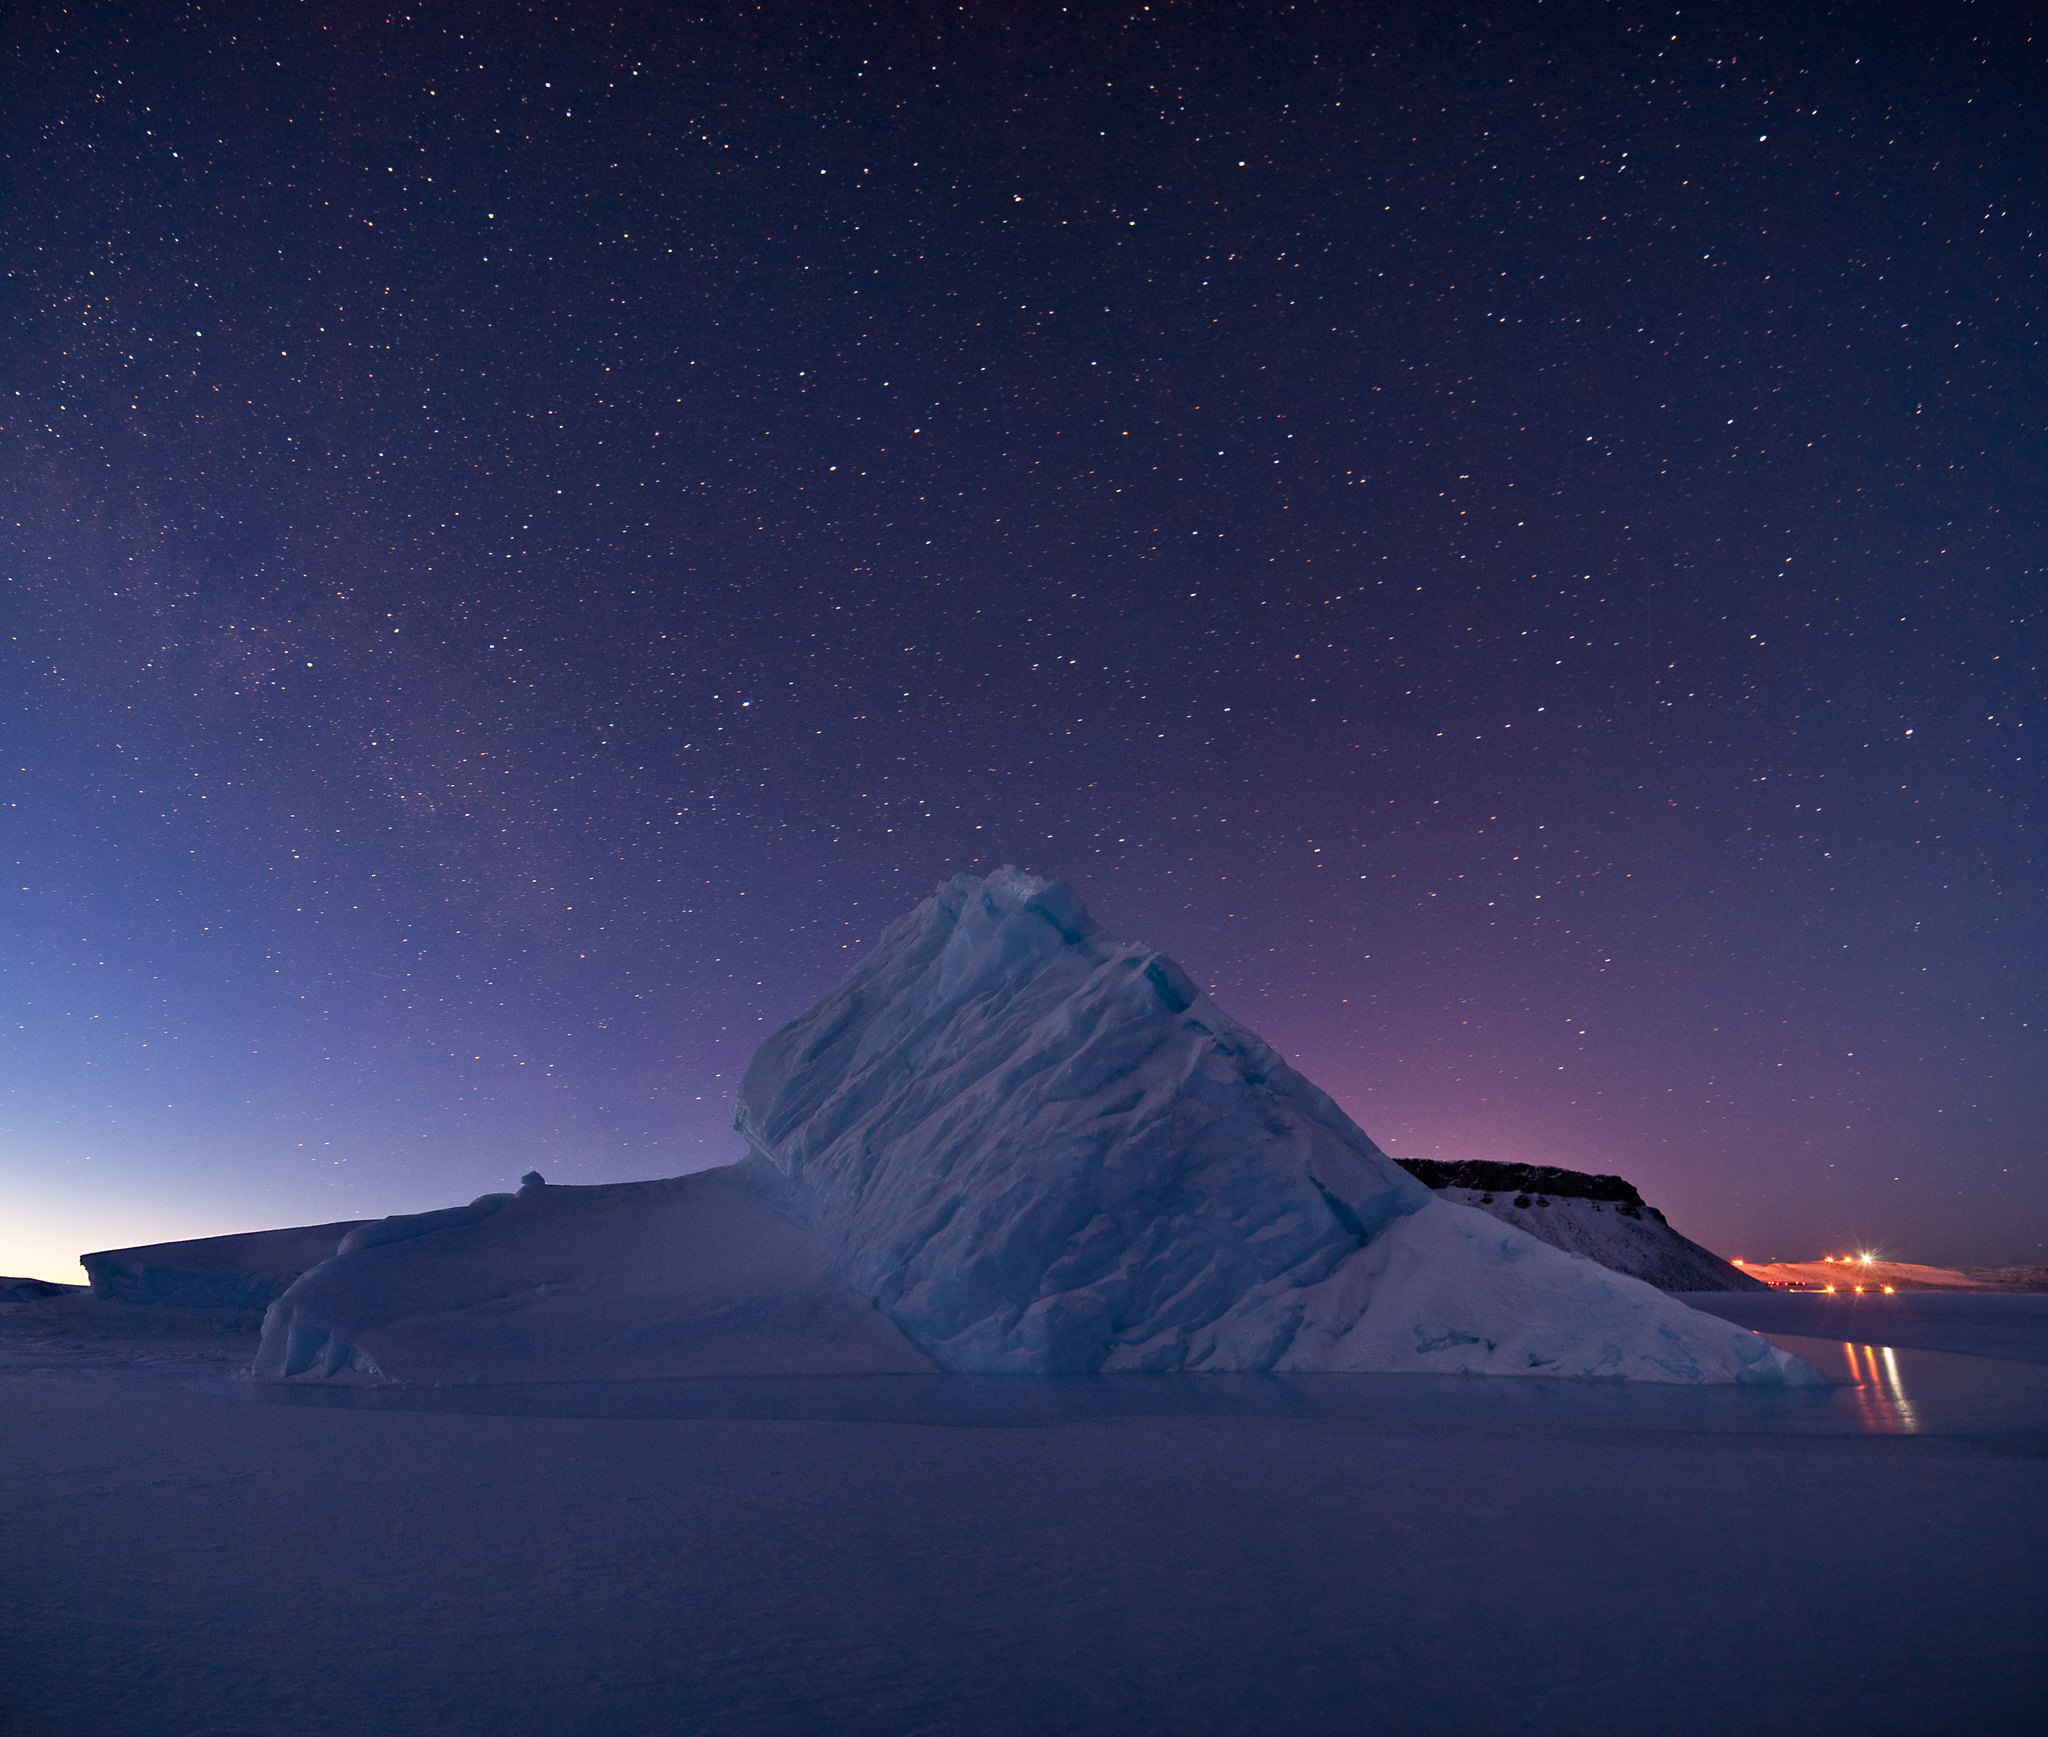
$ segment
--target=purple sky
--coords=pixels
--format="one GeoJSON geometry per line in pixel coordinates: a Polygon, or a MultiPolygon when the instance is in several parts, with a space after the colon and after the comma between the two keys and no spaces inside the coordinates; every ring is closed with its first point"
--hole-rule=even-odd
{"type": "Polygon", "coordinates": [[[540,1168],[565,1183],[671,1174],[735,1157],[730,1088],[753,1048],[947,872],[1008,862],[1069,879],[1111,931],[1163,946],[1400,1155],[1523,1159],[1626,1174],[1689,1235],[1753,1260],[1870,1245],[1916,1261],[2039,1261],[2048,1217],[2039,806],[2044,584],[2043,43],[2022,9],[1230,6],[613,8],[29,6],[10,20],[0,501],[8,880],[0,965],[0,1271],[58,1275],[86,1247],[448,1205],[540,1168]]]}

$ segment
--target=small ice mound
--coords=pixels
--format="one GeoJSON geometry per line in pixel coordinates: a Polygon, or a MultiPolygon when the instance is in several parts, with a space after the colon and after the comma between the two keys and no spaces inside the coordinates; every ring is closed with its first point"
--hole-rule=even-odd
{"type": "Polygon", "coordinates": [[[1301,1329],[1275,1368],[1299,1371],[1518,1374],[1698,1384],[1825,1385],[1821,1372],[1756,1334],[1684,1305],[1649,1284],[1563,1252],[1479,1210],[1441,1199],[1386,1228],[1303,1303],[1301,1329]]]}
{"type": "Polygon", "coordinates": [[[662,1181],[585,1187],[528,1185],[517,1194],[488,1194],[467,1206],[364,1223],[351,1232],[333,1258],[304,1275],[270,1307],[253,1373],[260,1379],[437,1384],[717,1375],[929,1372],[933,1366],[881,1313],[834,1278],[816,1239],[775,1202],[782,1179],[753,1163],[662,1181]]]}

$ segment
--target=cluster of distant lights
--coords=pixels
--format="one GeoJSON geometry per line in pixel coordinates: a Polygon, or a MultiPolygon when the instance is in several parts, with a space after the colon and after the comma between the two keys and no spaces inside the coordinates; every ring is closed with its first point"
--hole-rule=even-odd
{"type": "MultiPolygon", "coordinates": [[[[1845,1266],[1869,1266],[1877,1259],[1871,1252],[1863,1252],[1853,1256],[1823,1256],[1823,1264],[1839,1264],[1845,1266]]],[[[1857,1294],[1862,1294],[1867,1291],[1895,1294],[1895,1287],[1889,1284],[1879,1285],[1857,1284],[1850,1288],[1857,1294]]],[[[1730,1263],[1737,1267],[1746,1267],[1749,1263],[1737,1257],[1730,1263]]],[[[1833,1284],[1829,1284],[1824,1287],[1827,1294],[1834,1294],[1839,1288],[1833,1284]]]]}
{"type": "MultiPolygon", "coordinates": [[[[1840,1264],[1846,1266],[1860,1265],[1867,1267],[1873,1263],[1875,1256],[1867,1251],[1854,1256],[1823,1257],[1824,1264],[1840,1264]]],[[[1851,1287],[1858,1295],[1868,1290],[1880,1290],[1886,1294],[1892,1294],[1895,1288],[1891,1285],[1873,1286],[1858,1284],[1851,1287]]],[[[1833,1294],[1838,1287],[1830,1284],[1825,1287],[1827,1293],[1833,1294]]]]}
{"type": "MultiPolygon", "coordinates": [[[[1820,1258],[1825,1266],[1869,1266],[1877,1258],[1872,1254],[1826,1254],[1820,1258]]],[[[1897,1292],[1895,1284],[1852,1284],[1848,1287],[1860,1298],[1868,1290],[1881,1290],[1887,1298],[1897,1292]]],[[[1749,1266],[1748,1260],[1731,1260],[1728,1266],[1749,1266]]],[[[1829,1295],[1834,1295],[1836,1286],[1828,1285],[1829,1295]]]]}

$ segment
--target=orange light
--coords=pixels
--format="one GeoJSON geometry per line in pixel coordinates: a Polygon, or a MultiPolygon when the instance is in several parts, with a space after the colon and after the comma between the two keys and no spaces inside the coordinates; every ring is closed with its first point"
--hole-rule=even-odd
{"type": "Polygon", "coordinates": [[[1894,1287],[1890,1285],[1887,1285],[1883,1287],[1884,1294],[1894,1294],[1894,1287]]]}
{"type": "Polygon", "coordinates": [[[1826,1292],[1829,1294],[1833,1294],[1836,1288],[1833,1284],[1826,1287],[1826,1292]]]}

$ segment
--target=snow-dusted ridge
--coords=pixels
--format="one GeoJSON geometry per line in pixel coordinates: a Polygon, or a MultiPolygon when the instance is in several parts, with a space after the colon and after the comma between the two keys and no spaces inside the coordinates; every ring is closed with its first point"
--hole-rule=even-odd
{"type": "Polygon", "coordinates": [[[1224,1012],[1168,957],[1103,935],[1069,888],[1006,868],[984,879],[958,875],[888,930],[844,982],[759,1049],[741,1085],[737,1123],[757,1155],[736,1166],[671,1181],[571,1189],[529,1185],[458,1209],[362,1224],[270,1307],[255,1373],[274,1380],[500,1381],[623,1375],[944,1371],[1028,1375],[1110,1372],[1398,1371],[1562,1375],[1692,1383],[1820,1381],[1816,1371],[1755,1335],[1439,1196],[1387,1158],[1325,1094],[1224,1012]]]}
{"type": "Polygon", "coordinates": [[[1410,1158],[1398,1161],[1445,1199],[1480,1209],[1568,1253],[1577,1254],[1670,1292],[1767,1290],[1763,1282],[1674,1230],[1660,1211],[1644,1202],[1635,1187],[1618,1176],[1578,1173],[1556,1167],[1482,1161],[1444,1162],[1410,1158]]]}

